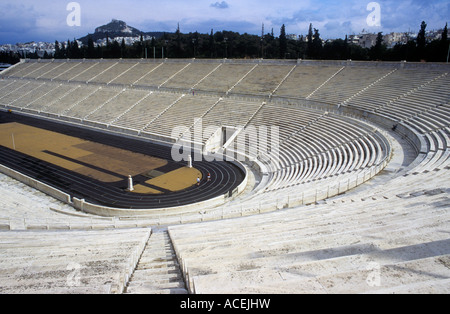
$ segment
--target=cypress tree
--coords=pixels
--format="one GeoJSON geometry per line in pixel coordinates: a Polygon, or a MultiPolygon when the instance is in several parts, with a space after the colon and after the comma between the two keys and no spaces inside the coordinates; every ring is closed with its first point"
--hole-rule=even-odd
{"type": "Polygon", "coordinates": [[[308,58],[312,58],[313,52],[313,35],[312,22],[309,27],[309,29],[307,37],[307,54],[308,58]]]}
{"type": "Polygon", "coordinates": [[[417,56],[420,61],[425,58],[426,37],[426,29],[427,25],[424,20],[421,24],[421,28],[418,35],[417,40],[417,56]]]}
{"type": "Polygon", "coordinates": [[[124,38],[122,39],[121,48],[121,58],[125,58],[127,57],[126,50],[126,46],[124,38]]]}
{"type": "Polygon", "coordinates": [[[90,58],[96,58],[96,54],[95,49],[94,42],[91,36],[90,35],[88,39],[87,56],[85,57],[90,58]]]}
{"type": "Polygon", "coordinates": [[[63,57],[61,55],[61,50],[59,42],[56,39],[55,44],[55,51],[54,58],[58,59],[63,57]]]}
{"type": "Polygon", "coordinates": [[[323,46],[322,41],[321,37],[320,39],[320,34],[318,29],[314,29],[314,34],[312,44],[313,58],[317,59],[321,59],[322,55],[323,46]]]}
{"type": "Polygon", "coordinates": [[[448,25],[446,22],[446,24],[443,31],[440,44],[440,49],[443,60],[445,62],[448,60],[450,47],[449,45],[448,36],[448,25]]]}
{"type": "Polygon", "coordinates": [[[281,28],[279,41],[280,43],[280,47],[279,51],[280,55],[280,59],[284,59],[286,58],[287,48],[287,40],[285,27],[284,23],[281,28]]]}
{"type": "Polygon", "coordinates": [[[212,28],[211,31],[209,38],[209,49],[210,57],[212,58],[216,57],[215,40],[213,30],[212,28]]]}

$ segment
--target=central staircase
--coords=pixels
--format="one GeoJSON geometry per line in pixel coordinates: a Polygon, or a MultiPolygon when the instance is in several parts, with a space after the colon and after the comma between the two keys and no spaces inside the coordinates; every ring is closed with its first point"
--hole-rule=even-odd
{"type": "Polygon", "coordinates": [[[167,229],[154,231],[149,240],[146,247],[143,252],[138,264],[125,290],[125,294],[188,294],[180,269],[167,229]]]}

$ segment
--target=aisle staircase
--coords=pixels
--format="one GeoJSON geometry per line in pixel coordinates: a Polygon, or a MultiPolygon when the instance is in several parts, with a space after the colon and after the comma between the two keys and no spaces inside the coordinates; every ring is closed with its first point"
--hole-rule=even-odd
{"type": "Polygon", "coordinates": [[[160,231],[156,230],[151,236],[147,245],[143,252],[136,269],[131,278],[125,290],[125,294],[187,294],[182,274],[167,230],[160,231]]]}

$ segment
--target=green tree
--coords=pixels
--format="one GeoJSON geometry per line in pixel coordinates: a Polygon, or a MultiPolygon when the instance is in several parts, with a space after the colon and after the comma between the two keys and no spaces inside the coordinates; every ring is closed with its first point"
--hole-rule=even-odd
{"type": "Polygon", "coordinates": [[[205,54],[211,58],[213,58],[217,56],[216,49],[216,47],[213,29],[211,29],[211,32],[209,36],[209,40],[208,53],[205,54]]]}
{"type": "Polygon", "coordinates": [[[287,48],[287,44],[286,29],[284,24],[283,24],[280,31],[279,44],[280,48],[279,49],[279,57],[280,59],[284,59],[286,58],[287,48]]]}
{"type": "Polygon", "coordinates": [[[122,40],[120,47],[120,52],[121,50],[120,54],[121,58],[126,58],[127,56],[127,48],[125,43],[125,39],[123,37],[122,40]]]}
{"type": "Polygon", "coordinates": [[[307,38],[307,54],[308,58],[313,58],[313,31],[312,22],[309,27],[307,38]]]}
{"type": "Polygon", "coordinates": [[[278,55],[277,50],[278,52],[278,48],[276,44],[276,40],[273,34],[273,30],[271,33],[266,34],[265,39],[265,44],[266,42],[265,49],[265,58],[272,59],[277,57],[278,55]]]}
{"type": "Polygon", "coordinates": [[[344,50],[343,55],[343,59],[348,60],[349,58],[349,50],[348,37],[346,34],[345,38],[343,50],[344,50]]]}
{"type": "Polygon", "coordinates": [[[4,51],[0,52],[0,63],[7,63],[13,65],[19,62],[20,62],[20,55],[11,51],[9,52],[2,52],[4,51]]]}
{"type": "Polygon", "coordinates": [[[98,45],[96,49],[96,58],[103,58],[104,56],[104,50],[102,46],[100,45],[98,45]]]}
{"type": "Polygon", "coordinates": [[[314,29],[314,34],[312,44],[312,54],[313,58],[317,59],[321,59],[322,58],[322,54],[323,46],[322,39],[320,38],[320,34],[318,29],[314,29]]]}
{"type": "Polygon", "coordinates": [[[172,53],[172,57],[177,58],[182,58],[184,54],[182,43],[182,36],[179,23],[178,24],[177,29],[175,35],[175,46],[170,50],[172,53]]]}
{"type": "Polygon", "coordinates": [[[427,25],[425,21],[424,20],[421,24],[421,28],[418,35],[417,40],[417,56],[420,61],[425,58],[426,37],[426,29],[427,25]]]}
{"type": "Polygon", "coordinates": [[[89,58],[97,58],[94,44],[94,42],[91,36],[89,36],[88,40],[88,44],[86,53],[86,57],[89,58]]]}
{"type": "Polygon", "coordinates": [[[448,61],[449,54],[450,50],[450,44],[448,38],[448,24],[446,23],[441,37],[440,46],[440,56],[443,56],[442,61],[444,62],[448,61]]]}
{"type": "Polygon", "coordinates": [[[61,48],[59,43],[56,39],[55,44],[55,49],[54,58],[58,59],[61,58],[62,58],[61,52],[61,48]]]}
{"type": "Polygon", "coordinates": [[[110,50],[110,58],[120,58],[121,56],[121,49],[120,44],[116,41],[118,40],[114,40],[112,44],[110,50]]]}
{"type": "Polygon", "coordinates": [[[72,45],[69,39],[68,38],[67,43],[65,50],[65,54],[64,58],[72,58],[72,45]]]}
{"type": "Polygon", "coordinates": [[[447,44],[448,38],[448,24],[447,22],[443,30],[443,32],[441,37],[441,41],[445,44],[447,44]]]}
{"type": "Polygon", "coordinates": [[[348,59],[347,54],[348,46],[345,41],[341,39],[338,39],[331,42],[327,42],[324,46],[323,51],[323,58],[329,60],[344,60],[348,59]]]}
{"type": "Polygon", "coordinates": [[[370,56],[372,60],[382,60],[384,55],[386,51],[386,45],[383,44],[383,37],[382,32],[379,32],[377,36],[376,43],[376,45],[371,48],[370,51],[370,56]]]}
{"type": "Polygon", "coordinates": [[[79,46],[78,42],[74,37],[74,40],[71,46],[71,58],[75,59],[79,59],[82,58],[82,52],[79,46]]]}

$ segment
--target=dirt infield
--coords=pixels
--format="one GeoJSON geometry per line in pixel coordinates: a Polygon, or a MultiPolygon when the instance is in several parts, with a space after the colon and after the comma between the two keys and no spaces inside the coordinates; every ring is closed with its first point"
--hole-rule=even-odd
{"type": "MultiPolygon", "coordinates": [[[[183,190],[192,185],[196,184],[196,180],[198,176],[202,180],[202,175],[200,171],[194,168],[183,167],[165,174],[159,176],[149,180],[145,181],[146,184],[154,186],[173,192],[183,190]]],[[[141,184],[134,185],[135,193],[152,194],[161,194],[162,192],[141,184]]]]}
{"type": "Polygon", "coordinates": [[[68,194],[72,198],[83,199],[92,204],[115,208],[139,210],[179,207],[209,200],[222,196],[227,196],[239,186],[245,178],[245,173],[232,163],[217,161],[194,161],[194,169],[187,170],[185,162],[177,162],[172,159],[172,146],[155,143],[142,138],[135,138],[110,132],[53,120],[33,117],[13,112],[9,113],[0,110],[0,163],[4,166],[68,194]],[[119,164],[131,156],[139,156],[153,157],[151,168],[148,164],[126,163],[121,170],[119,164]],[[180,186],[170,186],[179,183],[181,168],[187,172],[197,170],[199,173],[188,173],[189,178],[185,181],[187,188],[176,191],[180,186]],[[25,132],[26,128],[17,131],[18,124],[40,129],[42,133],[38,138],[25,132]],[[128,176],[135,173],[139,174],[132,176],[135,189],[134,193],[127,192],[128,176]],[[35,146],[34,154],[40,158],[31,156],[30,145],[24,145],[26,139],[35,146]],[[92,162],[92,154],[102,155],[103,162],[92,162]],[[58,142],[62,145],[57,149],[47,147],[58,142]],[[196,180],[200,173],[201,184],[197,187],[196,180]],[[212,176],[211,181],[205,179],[209,172],[212,176]],[[83,171],[92,177],[78,173],[83,171]],[[67,154],[68,150],[72,152],[71,158],[67,154]],[[60,139],[62,135],[67,136],[64,140],[60,139]],[[116,163],[114,167],[110,166],[112,162],[116,163]],[[154,168],[163,164],[160,168],[154,168]]]}
{"type": "Polygon", "coordinates": [[[130,174],[133,177],[152,172],[159,175],[146,181],[145,185],[137,184],[134,192],[145,194],[160,194],[164,191],[176,192],[195,185],[197,177],[201,175],[200,171],[184,167],[167,173],[155,171],[169,164],[166,160],[82,139],[19,123],[12,122],[0,124],[0,145],[58,166],[104,183],[112,183],[126,180],[130,174]]]}

